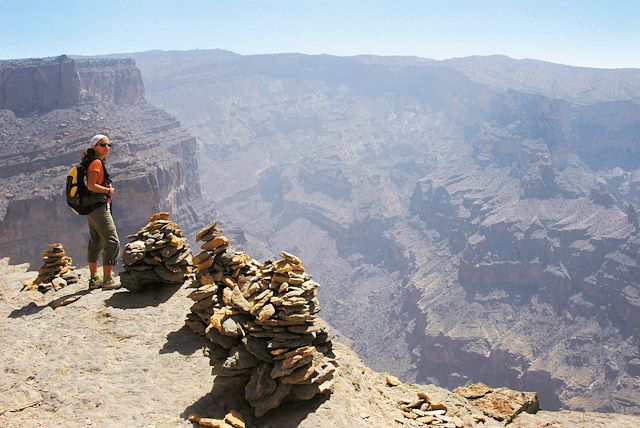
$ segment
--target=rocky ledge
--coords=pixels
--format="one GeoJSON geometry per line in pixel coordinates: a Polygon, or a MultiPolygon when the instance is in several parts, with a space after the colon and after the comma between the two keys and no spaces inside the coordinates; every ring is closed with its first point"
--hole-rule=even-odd
{"type": "MultiPolygon", "coordinates": [[[[155,212],[169,210],[187,232],[199,226],[198,215],[209,215],[212,210],[203,199],[200,190],[195,138],[188,134],[174,117],[150,105],[142,98],[143,88],[139,74],[132,60],[96,60],[84,59],[73,65],[78,70],[79,88],[83,88],[83,96],[74,98],[74,103],[52,103],[54,109],[43,113],[39,107],[24,116],[8,97],[0,116],[0,253],[17,262],[38,263],[40,250],[51,242],[62,242],[69,257],[81,261],[86,259],[86,218],[70,214],[64,198],[65,177],[71,165],[78,162],[92,135],[99,132],[107,134],[113,143],[108,165],[116,190],[113,207],[114,218],[121,238],[136,231],[155,212]]],[[[22,67],[32,67],[52,61],[33,61],[0,64],[15,74],[22,67]]],[[[61,86],[62,76],[50,84],[61,86]]],[[[64,65],[71,59],[60,59],[64,65]]],[[[22,84],[29,85],[28,79],[22,84]]]]}
{"type": "MultiPolygon", "coordinates": [[[[162,427],[193,426],[187,418],[195,414],[220,421],[233,410],[242,416],[247,427],[314,427],[339,426],[368,427],[413,426],[415,421],[404,416],[405,410],[421,395],[426,395],[430,403],[439,403],[447,408],[442,426],[455,426],[460,421],[467,426],[501,426],[507,420],[494,418],[499,410],[529,408],[520,401],[506,401],[506,390],[475,386],[474,390],[455,393],[435,386],[403,383],[386,374],[372,371],[345,345],[335,340],[333,349],[337,366],[333,393],[302,403],[284,405],[256,419],[243,401],[244,390],[212,389],[208,362],[201,354],[208,341],[190,331],[182,323],[193,301],[186,296],[194,290],[187,287],[177,289],[158,288],[135,294],[124,291],[89,291],[82,282],[43,295],[35,291],[21,291],[23,281],[37,277],[37,272],[28,271],[26,265],[11,266],[5,258],[0,263],[0,338],[3,348],[0,365],[4,374],[0,380],[0,425],[6,427],[45,426],[151,426],[162,427]],[[72,304],[55,309],[47,303],[49,299],[58,300],[71,295],[79,296],[72,304]],[[500,400],[488,400],[492,390],[500,400]],[[497,406],[479,403],[484,398],[497,406]]],[[[513,410],[507,412],[513,420],[510,426],[523,427],[554,426],[639,426],[640,418],[613,414],[558,412],[517,413],[513,410]]],[[[86,269],[80,269],[83,278],[88,278],[86,269]]]]}

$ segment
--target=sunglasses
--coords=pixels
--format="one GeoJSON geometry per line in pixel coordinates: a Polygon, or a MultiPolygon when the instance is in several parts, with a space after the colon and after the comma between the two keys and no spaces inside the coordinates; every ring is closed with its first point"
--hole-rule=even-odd
{"type": "Polygon", "coordinates": [[[100,143],[99,146],[104,147],[109,147],[110,149],[111,145],[110,143],[100,143]]]}

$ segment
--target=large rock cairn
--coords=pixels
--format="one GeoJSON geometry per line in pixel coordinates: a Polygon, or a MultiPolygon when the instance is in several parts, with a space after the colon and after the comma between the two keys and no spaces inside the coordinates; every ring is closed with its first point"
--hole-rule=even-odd
{"type": "Polygon", "coordinates": [[[161,212],[150,217],[148,223],[136,233],[127,237],[131,240],[125,247],[123,258],[124,270],[120,275],[121,285],[130,291],[137,292],[152,286],[167,285],[178,285],[184,283],[186,276],[191,273],[191,251],[182,231],[175,222],[169,220],[169,213],[161,212]]]}
{"type": "Polygon", "coordinates": [[[37,290],[44,293],[52,289],[56,291],[68,285],[73,284],[78,282],[78,274],[74,272],[74,266],[72,266],[72,259],[65,255],[64,246],[60,243],[51,243],[46,250],[42,253],[43,259],[43,264],[38,271],[38,275],[35,280],[25,283],[24,290],[37,290]]]}
{"type": "Polygon", "coordinates": [[[254,408],[256,416],[261,416],[269,410],[277,407],[284,401],[309,400],[316,395],[330,392],[333,384],[333,375],[336,365],[331,352],[332,345],[323,322],[314,315],[320,310],[317,294],[319,285],[305,271],[300,259],[283,251],[280,259],[275,262],[267,261],[261,264],[245,253],[230,248],[228,240],[214,222],[200,231],[195,241],[203,241],[202,252],[193,258],[197,276],[191,286],[197,288],[188,296],[195,301],[185,323],[195,332],[204,335],[213,343],[208,350],[213,375],[220,377],[236,377],[244,387],[244,398],[254,408]]]}

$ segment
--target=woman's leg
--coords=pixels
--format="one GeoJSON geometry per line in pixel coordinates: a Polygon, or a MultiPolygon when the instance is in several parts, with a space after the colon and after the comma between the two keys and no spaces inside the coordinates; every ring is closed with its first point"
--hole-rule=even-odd
{"type": "Polygon", "coordinates": [[[97,274],[98,267],[97,262],[102,251],[102,244],[100,234],[97,228],[96,223],[95,216],[92,217],[90,213],[88,216],[89,238],[87,253],[87,258],[90,272],[89,287],[92,288],[97,288],[100,284],[100,279],[97,274]]]}
{"type": "MultiPolygon", "coordinates": [[[[89,215],[91,224],[99,236],[101,245],[100,250],[103,257],[103,267],[104,283],[108,282],[112,274],[112,266],[115,265],[119,252],[119,241],[113,218],[106,204],[96,209],[89,215]]],[[[97,263],[96,268],[97,271],[97,263]]]]}
{"type": "Polygon", "coordinates": [[[111,211],[107,205],[105,211],[104,220],[105,232],[102,236],[103,240],[103,271],[105,279],[111,277],[112,271],[112,266],[116,264],[120,246],[118,235],[112,216],[111,211]]]}

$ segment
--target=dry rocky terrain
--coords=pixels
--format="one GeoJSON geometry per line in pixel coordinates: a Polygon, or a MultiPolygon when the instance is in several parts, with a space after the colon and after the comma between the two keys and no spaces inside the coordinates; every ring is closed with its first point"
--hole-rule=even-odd
{"type": "Polygon", "coordinates": [[[13,261],[36,263],[41,259],[40,252],[49,243],[62,241],[69,256],[76,260],[86,260],[86,251],[84,242],[85,218],[72,215],[64,200],[64,189],[67,172],[74,163],[78,163],[92,136],[99,132],[108,134],[113,144],[108,166],[116,188],[113,209],[121,236],[134,232],[153,212],[169,209],[186,230],[200,226],[200,215],[208,215],[211,209],[201,195],[195,141],[173,116],[148,104],[144,99],[144,88],[139,71],[132,60],[87,59],[79,60],[59,57],[39,60],[0,61],[1,84],[0,117],[0,254],[12,257],[13,261]],[[20,90],[20,85],[36,89],[34,94],[20,90]]]}
{"type": "MultiPolygon", "coordinates": [[[[256,426],[323,426],[386,426],[398,417],[404,423],[400,400],[413,400],[422,387],[405,383],[389,388],[385,375],[368,370],[342,342],[350,344],[375,370],[388,371],[404,380],[453,388],[477,381],[540,393],[541,408],[637,413],[640,407],[639,256],[640,163],[637,74],[578,70],[499,59],[493,75],[490,59],[441,62],[404,58],[273,55],[245,57],[222,51],[135,53],[140,71],[130,59],[53,58],[0,63],[0,255],[41,267],[41,275],[59,265],[40,252],[58,241],[78,265],[84,260],[85,219],[71,216],[62,198],[65,174],[95,132],[106,132],[115,144],[109,163],[118,190],[113,208],[121,239],[140,228],[152,213],[167,209],[189,237],[211,217],[214,205],[229,236],[257,259],[273,258],[273,247],[299,255],[321,285],[322,317],[344,335],[335,347],[341,373],[331,398],[268,413],[268,419],[252,419],[247,408],[237,407],[256,426]],[[569,82],[561,92],[549,85],[554,72],[569,82]],[[169,110],[175,117],[146,102],[144,85],[153,104],[169,110]]],[[[213,392],[201,342],[181,325],[190,303],[183,288],[165,287],[138,295],[83,290],[84,284],[53,277],[44,297],[34,290],[19,292],[22,280],[38,276],[5,262],[2,270],[3,366],[1,423],[10,426],[181,425],[193,410],[218,419],[236,404],[226,389],[213,392]]],[[[612,414],[542,413],[518,416],[513,424],[616,425],[638,421],[612,414]]],[[[474,404],[435,386],[423,386],[430,398],[455,404],[450,417],[472,417],[474,404]]],[[[403,410],[420,418],[428,407],[428,402],[403,410]]],[[[133,254],[130,269],[151,270],[133,254]]]]}
{"type": "Polygon", "coordinates": [[[242,227],[247,236],[269,248],[282,248],[302,256],[324,286],[319,296],[327,302],[324,317],[350,339],[370,366],[413,380],[435,382],[450,388],[476,380],[539,391],[543,407],[638,413],[640,408],[639,345],[640,296],[637,210],[640,205],[638,71],[582,69],[497,57],[438,62],[413,58],[350,57],[287,55],[243,56],[224,51],[154,52],[133,55],[142,71],[150,101],[176,115],[201,144],[201,163],[220,167],[202,169],[203,191],[216,201],[220,219],[242,227]]]}
{"type": "MultiPolygon", "coordinates": [[[[193,288],[159,287],[136,295],[122,289],[113,291],[87,290],[87,269],[80,269],[81,282],[43,294],[36,291],[21,291],[23,282],[34,279],[38,273],[28,270],[28,265],[10,265],[7,258],[0,261],[0,341],[3,347],[0,362],[2,373],[0,388],[0,425],[7,427],[75,427],[98,426],[162,427],[191,426],[188,417],[194,414],[220,419],[231,409],[240,411],[248,427],[373,427],[412,426],[400,407],[416,398],[417,393],[426,393],[431,401],[444,403],[452,420],[479,426],[503,426],[475,404],[470,392],[457,394],[435,386],[397,383],[386,374],[376,372],[365,366],[356,354],[334,337],[334,350],[338,366],[333,393],[304,403],[285,404],[257,419],[238,397],[243,394],[225,387],[212,388],[211,368],[203,350],[208,341],[184,327],[184,319],[193,301],[187,297],[193,288]],[[53,309],[50,304],[66,296],[80,296],[70,304],[53,309]]],[[[639,417],[607,414],[541,411],[536,414],[519,414],[510,426],[523,427],[553,426],[632,427],[640,423],[639,417]]]]}

